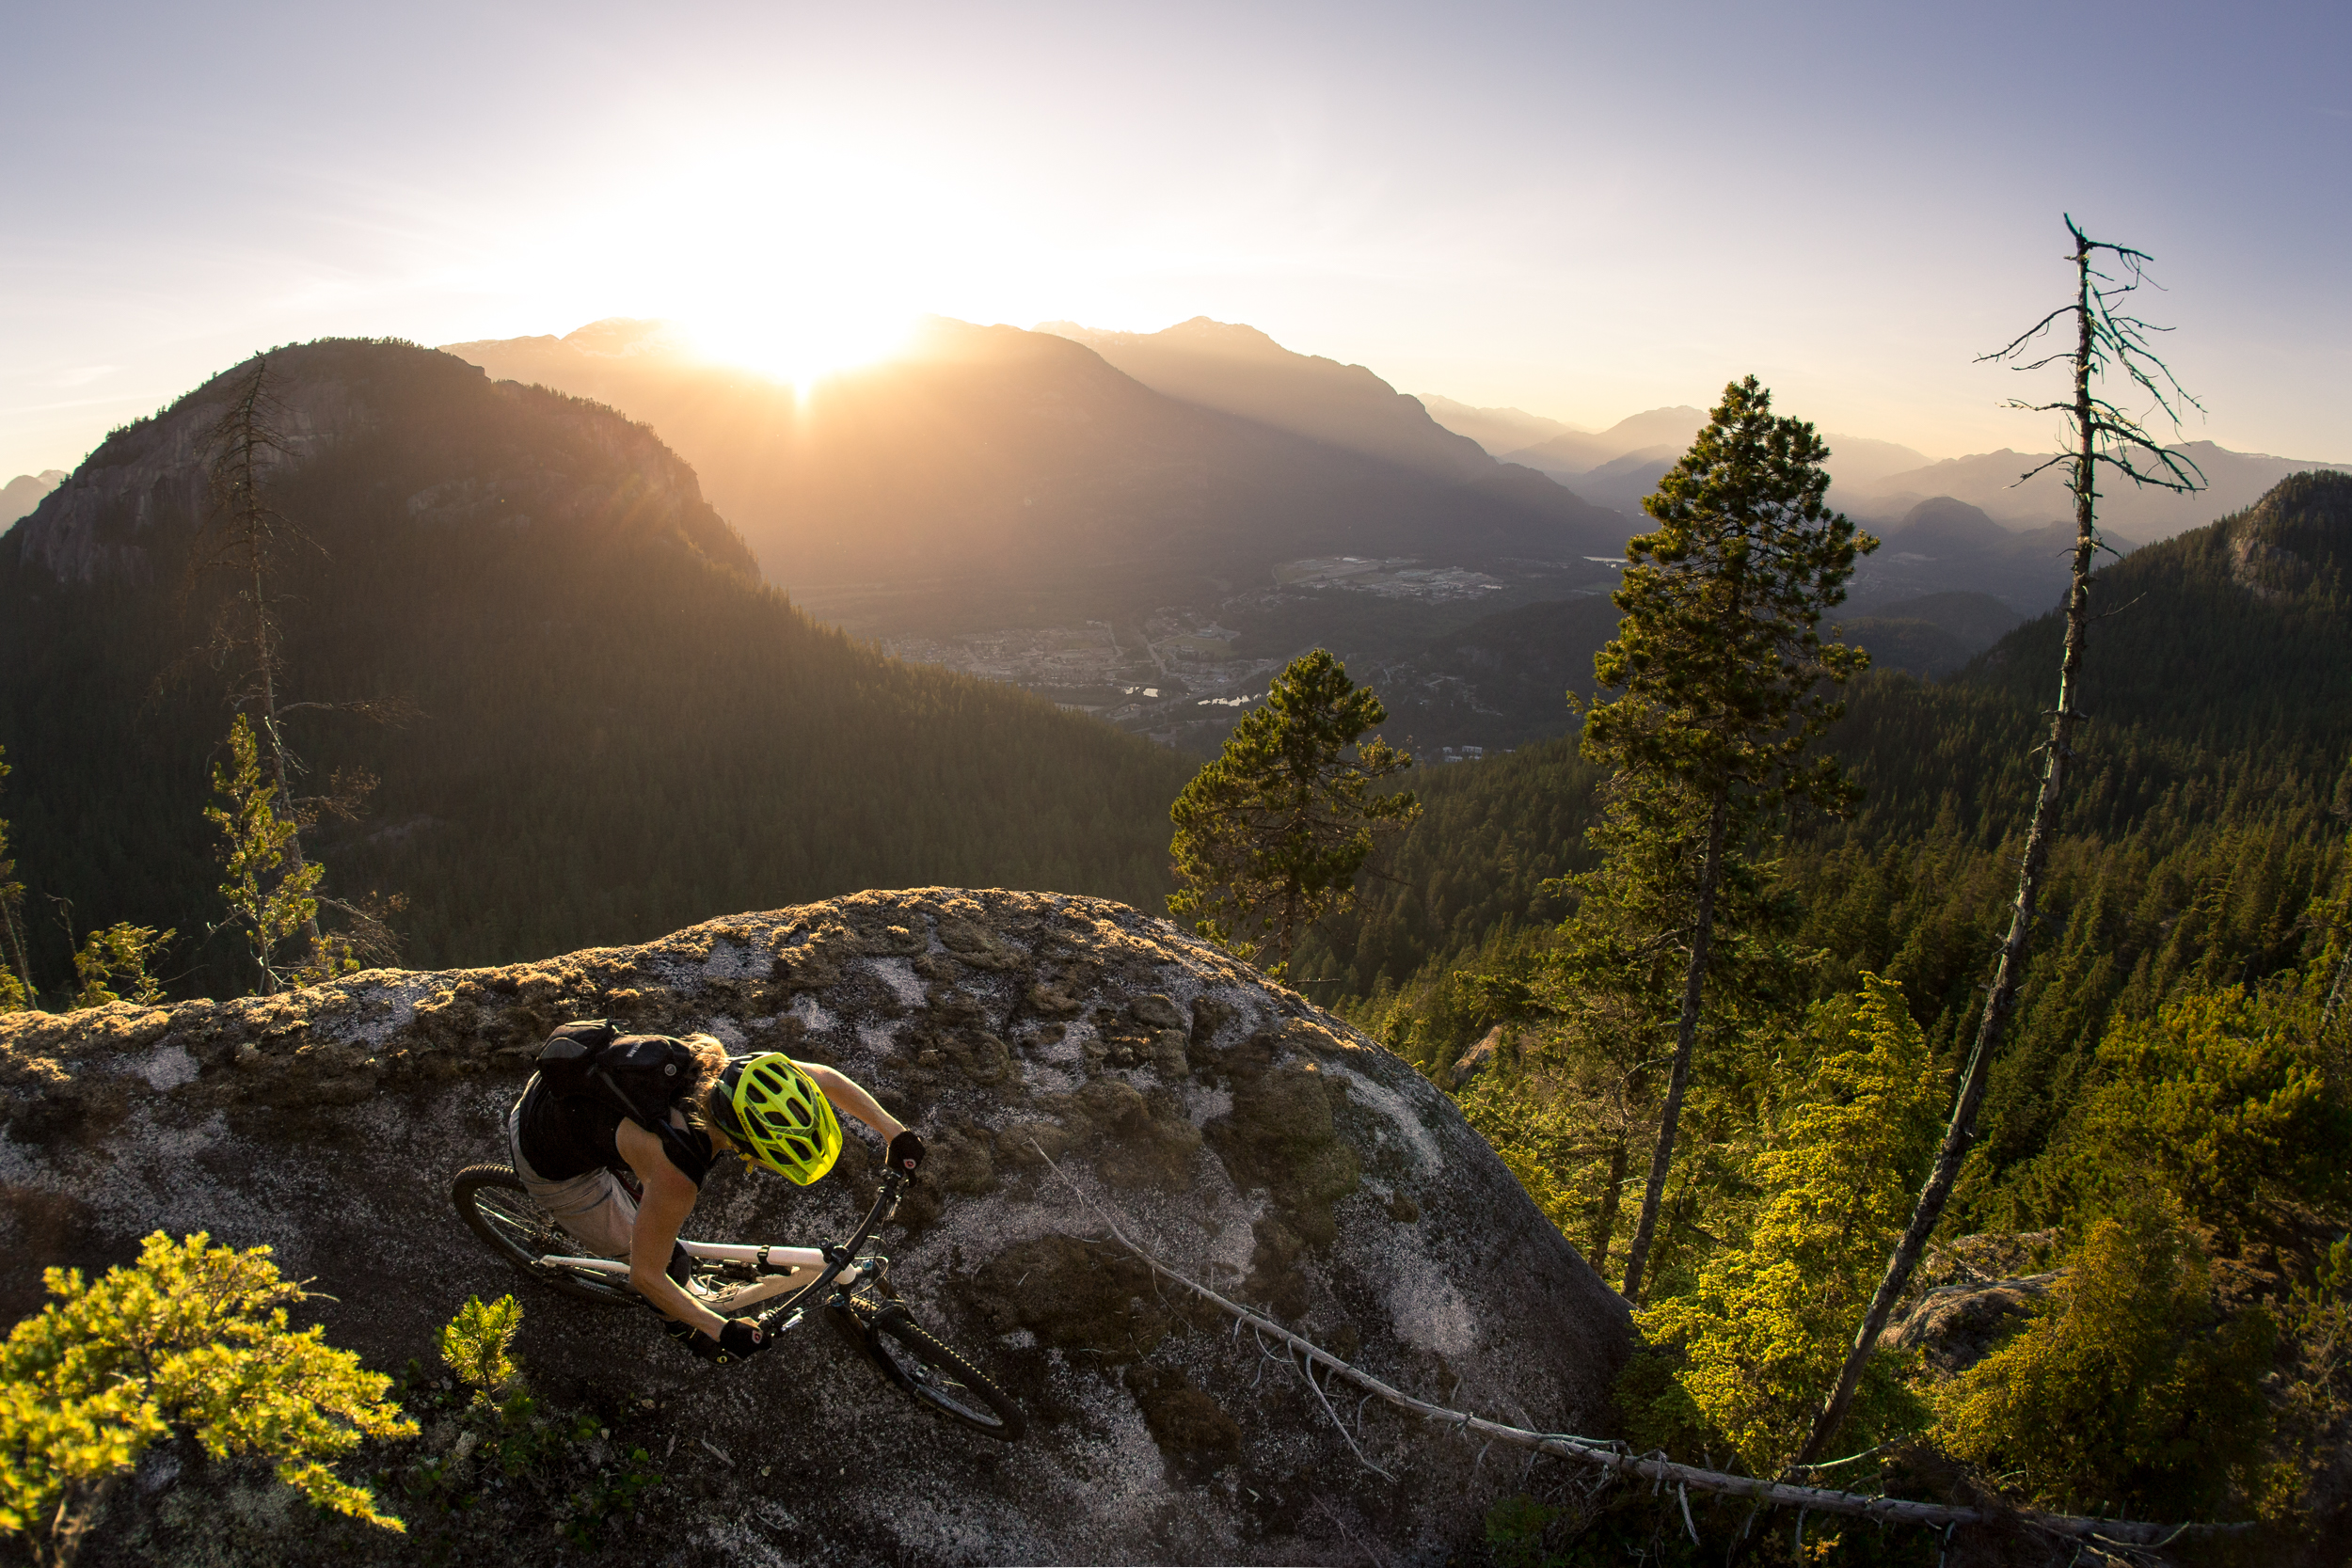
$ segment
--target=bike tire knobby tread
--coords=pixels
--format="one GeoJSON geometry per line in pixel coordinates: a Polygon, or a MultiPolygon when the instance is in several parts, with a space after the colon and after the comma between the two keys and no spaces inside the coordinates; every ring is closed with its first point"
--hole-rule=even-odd
{"type": "Polygon", "coordinates": [[[994,1422],[980,1420],[950,1404],[927,1396],[920,1385],[907,1385],[895,1370],[891,1373],[922,1404],[969,1429],[1007,1442],[1017,1440],[1025,1433],[1025,1416],[1021,1407],[959,1353],[937,1338],[912,1319],[902,1305],[893,1301],[873,1317],[872,1332],[897,1340],[917,1360],[948,1374],[994,1416],[994,1422]]]}

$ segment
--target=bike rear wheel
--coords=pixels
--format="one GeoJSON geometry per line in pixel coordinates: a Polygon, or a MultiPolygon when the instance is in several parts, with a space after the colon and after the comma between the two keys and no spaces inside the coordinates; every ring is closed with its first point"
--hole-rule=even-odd
{"type": "Polygon", "coordinates": [[[602,1305],[617,1305],[639,1299],[619,1276],[542,1263],[543,1258],[578,1255],[580,1246],[530,1196],[520,1179],[506,1165],[485,1164],[461,1170],[453,1185],[452,1197],[469,1228],[518,1272],[572,1298],[602,1305]]]}
{"type": "Polygon", "coordinates": [[[901,1305],[887,1304],[872,1320],[866,1346],[888,1376],[920,1403],[973,1430],[1009,1443],[1025,1432],[1025,1416],[1017,1404],[959,1354],[914,1323],[901,1305]]]}

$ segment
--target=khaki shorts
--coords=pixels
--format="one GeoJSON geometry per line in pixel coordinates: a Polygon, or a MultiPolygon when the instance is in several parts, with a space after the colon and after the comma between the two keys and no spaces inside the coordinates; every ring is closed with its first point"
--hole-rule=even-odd
{"type": "Polygon", "coordinates": [[[519,1147],[518,1132],[520,1099],[509,1115],[507,1126],[512,1166],[533,1200],[596,1257],[623,1258],[629,1257],[638,1205],[613,1172],[600,1167],[569,1179],[551,1180],[541,1177],[526,1163],[519,1147]]]}

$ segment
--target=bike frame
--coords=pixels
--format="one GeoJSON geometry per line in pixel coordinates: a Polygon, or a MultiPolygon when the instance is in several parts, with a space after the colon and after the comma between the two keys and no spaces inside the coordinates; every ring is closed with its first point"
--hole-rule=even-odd
{"type": "MultiPolygon", "coordinates": [[[[874,1205],[850,1241],[821,1248],[679,1241],[677,1244],[691,1258],[752,1269],[754,1282],[726,1299],[731,1309],[748,1306],[792,1289],[791,1296],[755,1320],[763,1334],[792,1327],[800,1315],[793,1309],[813,1291],[829,1283],[846,1291],[877,1270],[877,1261],[857,1257],[880,1227],[893,1215],[911,1174],[893,1169],[884,1171],[874,1205]],[[803,1269],[825,1270],[793,1291],[791,1276],[803,1269]],[[771,1322],[787,1318],[780,1327],[771,1330],[771,1322]]],[[[627,1277],[631,1266],[628,1260],[579,1256],[542,1258],[542,1265],[627,1277]]]]}

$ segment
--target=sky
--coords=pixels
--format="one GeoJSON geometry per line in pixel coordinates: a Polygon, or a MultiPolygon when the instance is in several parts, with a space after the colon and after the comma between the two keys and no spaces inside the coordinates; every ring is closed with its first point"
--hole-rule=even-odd
{"type": "Polygon", "coordinates": [[[2352,461],[2352,6],[2065,3],[1950,6],[1281,3],[763,5],[112,5],[8,7],[11,69],[0,185],[0,475],[74,466],[111,427],[153,410],[258,348],[339,334],[438,342],[567,331],[608,315],[680,320],[711,353],[798,378],[887,350],[917,314],[1152,331],[1200,314],[1254,325],[1292,349],[1366,365],[1402,390],[1524,409],[1594,429],[1664,404],[1710,404],[1732,377],[1759,374],[1784,412],[1941,456],[2047,442],[2049,421],[1999,404],[2059,388],[1973,361],[2068,296],[2063,213],[2154,258],[2147,311],[2182,382],[2205,404],[2185,436],[2287,456],[2352,461]]]}

